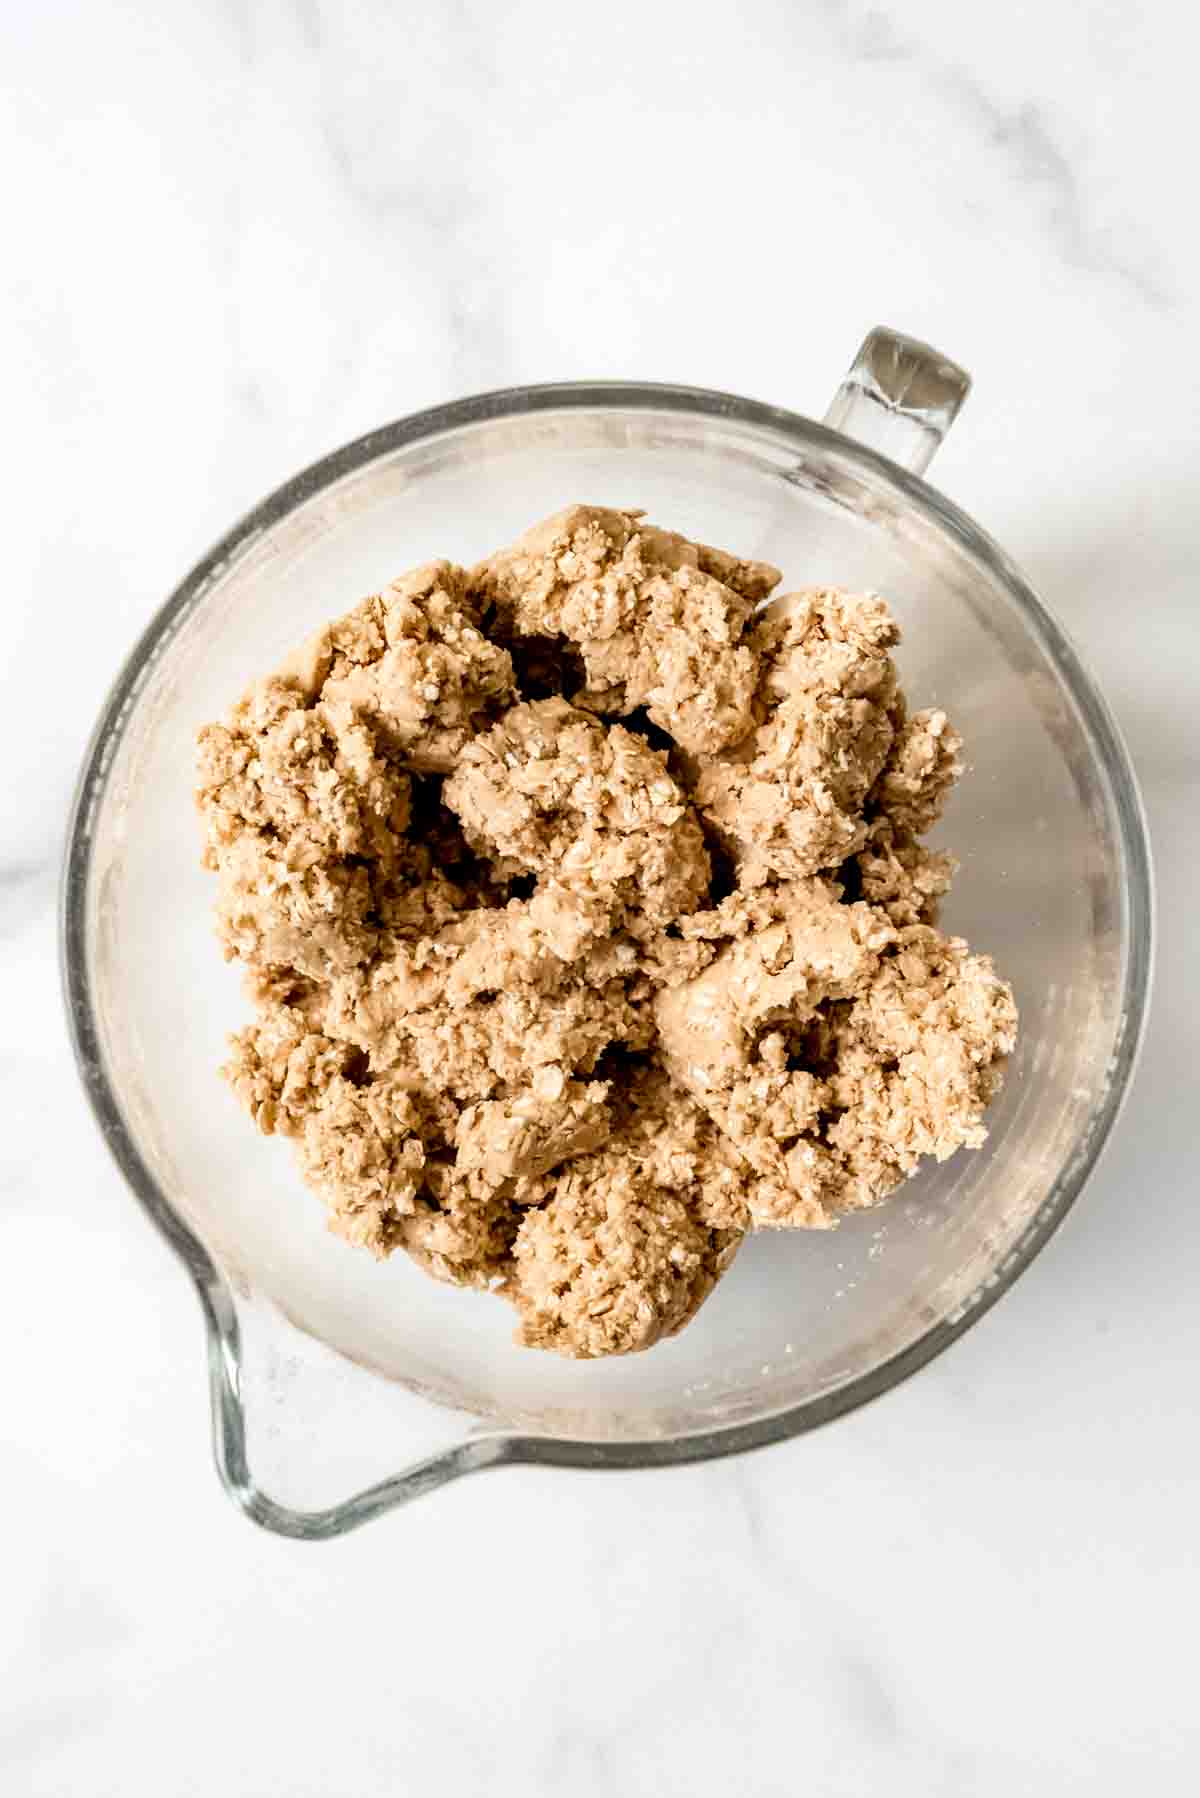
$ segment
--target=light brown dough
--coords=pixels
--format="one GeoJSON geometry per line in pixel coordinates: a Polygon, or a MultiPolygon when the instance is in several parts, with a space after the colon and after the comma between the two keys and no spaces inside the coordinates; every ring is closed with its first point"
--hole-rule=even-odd
{"type": "Polygon", "coordinates": [[[532,1181],[575,1156],[596,1150],[610,1134],[611,1122],[607,1105],[608,1083],[568,1081],[559,1064],[549,1064],[533,1074],[529,1088],[512,1098],[483,1101],[464,1109],[456,1129],[456,1172],[480,1197],[507,1190],[518,1200],[523,1199],[532,1181]]]}
{"type": "Polygon", "coordinates": [[[831,1222],[840,1206],[837,1173],[818,1136],[820,1122],[831,1101],[828,1085],[805,1064],[805,1030],[822,1005],[849,997],[869,984],[895,932],[869,905],[841,903],[837,888],[813,879],[774,890],[771,920],[724,948],[704,972],[690,982],[660,993],[654,1005],[661,1049],[669,1074],[691,1092],[756,1171],[768,1178],[748,1195],[751,1223],[822,1226],[831,1222]]]}
{"type": "Polygon", "coordinates": [[[411,571],[314,636],[284,673],[293,673],[310,699],[318,690],[325,701],[352,707],[409,769],[444,773],[453,768],[464,745],[515,697],[511,660],[506,651],[483,636],[477,609],[468,597],[466,572],[440,560],[411,571]]]}
{"type": "Polygon", "coordinates": [[[777,600],[756,627],[751,641],[761,669],[754,703],[758,721],[752,733],[734,749],[699,766],[693,793],[698,807],[743,866],[744,880],[794,880],[837,866],[863,846],[868,832],[863,803],[885,767],[894,736],[892,713],[897,697],[896,672],[889,652],[899,639],[896,627],[881,599],[823,591],[777,600]]]}
{"type": "Polygon", "coordinates": [[[255,1019],[232,1040],[226,1076],[261,1131],[288,1137],[340,1236],[383,1257],[401,1249],[435,1278],[497,1292],[517,1308],[519,1342],[585,1358],[647,1348],[691,1319],[752,1227],[829,1227],[845,1211],[877,1202],[922,1162],[977,1145],[1017,1027],[1011,993],[986,960],[935,927],[955,864],[922,842],[961,767],[961,742],[941,711],[907,713],[892,657],[898,632],[882,600],[828,589],[764,603],[779,572],[650,526],[638,512],[572,506],[467,573],[446,561],[415,570],[326,627],[198,737],[198,796],[224,954],[243,962],[255,1019]]]}
{"type": "Polygon", "coordinates": [[[643,933],[660,929],[696,907],[709,888],[710,867],[701,829],[688,800],[667,770],[666,758],[619,724],[609,727],[557,698],[513,707],[496,727],[466,748],[444,790],[445,803],[461,817],[468,841],[479,853],[502,859],[593,905],[593,920],[620,921],[643,933]]]}
{"type": "Polygon", "coordinates": [[[711,1229],[700,1220],[687,1190],[657,1185],[629,1153],[617,1147],[578,1159],[565,1168],[548,1203],[526,1213],[513,1244],[513,1267],[506,1290],[521,1318],[517,1342],[584,1358],[643,1350],[682,1328],[696,1312],[734,1257],[743,1232],[711,1229]]]}
{"type": "Polygon", "coordinates": [[[738,740],[750,726],[758,663],[753,649],[742,641],[754,604],[765,597],[781,577],[771,565],[744,561],[643,523],[641,513],[573,505],[527,532],[510,548],[486,559],[471,572],[471,592],[518,636],[567,640],[581,654],[587,682],[575,703],[598,712],[622,715],[644,706],[650,719],[691,752],[716,751],[738,740]]]}

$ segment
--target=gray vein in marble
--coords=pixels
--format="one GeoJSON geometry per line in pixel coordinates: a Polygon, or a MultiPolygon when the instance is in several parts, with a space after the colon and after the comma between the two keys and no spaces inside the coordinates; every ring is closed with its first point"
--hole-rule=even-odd
{"type": "Polygon", "coordinates": [[[757,1491],[752,1479],[744,1469],[734,1464],[729,1467],[728,1479],[736,1499],[747,1534],[749,1547],[754,1561],[759,1564],[764,1564],[770,1555],[764,1518],[757,1491]]]}
{"type": "Polygon", "coordinates": [[[0,937],[13,935],[38,918],[53,902],[57,879],[57,858],[29,862],[17,861],[0,863],[0,937]]]}
{"type": "Polygon", "coordinates": [[[323,33],[320,0],[292,0],[302,42],[309,51],[315,52],[320,50],[323,39],[323,33]]]}
{"type": "Polygon", "coordinates": [[[843,1653],[839,1665],[843,1694],[848,1714],[863,1737],[879,1747],[897,1743],[903,1735],[899,1707],[892,1689],[881,1673],[878,1666],[862,1653],[849,1650],[843,1653]]]}
{"type": "Polygon", "coordinates": [[[43,1772],[57,1751],[100,1732],[112,1713],[111,1699],[97,1694],[38,1699],[21,1707],[0,1732],[0,1767],[17,1776],[35,1769],[43,1772]]]}
{"type": "MultiPolygon", "coordinates": [[[[466,384],[487,384],[487,371],[511,361],[511,338],[496,270],[502,245],[491,240],[495,209],[488,179],[487,126],[491,114],[487,101],[497,82],[477,17],[460,2],[443,6],[437,15],[443,36],[433,56],[414,63],[409,79],[431,78],[431,116],[440,118],[440,60],[452,69],[459,103],[444,140],[449,151],[430,166],[386,140],[361,146],[352,142],[341,89],[329,77],[340,46],[329,41],[318,0],[294,0],[302,34],[318,55],[322,97],[320,134],[348,197],[381,224],[413,230],[419,241],[413,273],[423,275],[439,297],[450,346],[451,369],[466,384]]],[[[366,104],[383,129],[397,97],[385,81],[388,70],[369,70],[370,82],[379,84],[378,105],[366,104]]]]}
{"type": "Polygon", "coordinates": [[[80,1742],[100,1731],[112,1713],[111,1681],[107,1672],[114,1653],[130,1633],[130,1621],[119,1603],[100,1587],[87,1581],[78,1567],[65,1556],[51,1560],[37,1609],[29,1620],[25,1646],[29,1654],[59,1668],[59,1690],[40,1690],[35,1697],[9,1711],[0,1728],[0,1766],[14,1774],[36,1767],[41,1768],[59,1748],[80,1742]]]}
{"type": "Polygon", "coordinates": [[[238,62],[247,67],[252,64],[254,56],[254,24],[252,0],[223,0],[220,10],[226,21],[234,43],[238,62]]]}
{"type": "Polygon", "coordinates": [[[536,1761],[542,1790],[571,1793],[621,1787],[613,1763],[613,1746],[610,1736],[597,1733],[594,1729],[562,1724],[553,1731],[545,1748],[536,1761]]]}
{"type": "Polygon", "coordinates": [[[947,70],[943,78],[947,92],[958,92],[984,122],[989,142],[1005,152],[1026,185],[1043,189],[1047,197],[1047,221],[1059,254],[1070,267],[1120,280],[1154,310],[1169,309],[1173,298],[1141,262],[1119,253],[1107,242],[1107,234],[1095,230],[1088,217],[1081,184],[1069,158],[1056,140],[1041,108],[1030,102],[1009,110],[992,101],[974,79],[961,70],[947,70]]]}
{"type": "MultiPolygon", "coordinates": [[[[882,1748],[894,1747],[904,1735],[901,1708],[892,1685],[878,1661],[872,1659],[859,1634],[856,1641],[847,1640],[845,1615],[835,1614],[828,1617],[828,1638],[834,1675],[845,1713],[865,1739],[882,1748]]],[[[746,1469],[734,1467],[729,1480],[738,1501],[746,1530],[751,1562],[774,1590],[780,1581],[802,1588],[807,1612],[817,1604],[829,1609],[828,1600],[793,1568],[777,1548],[754,1481],[746,1469]]]]}
{"type": "Polygon", "coordinates": [[[996,100],[972,72],[943,60],[878,9],[858,12],[852,0],[817,0],[822,12],[855,62],[906,66],[912,76],[925,80],[936,93],[974,122],[988,148],[999,153],[1027,192],[1043,195],[1043,228],[1063,262],[1072,269],[1117,280],[1156,312],[1171,309],[1176,299],[1134,248],[1123,251],[1110,241],[1112,234],[1093,223],[1081,175],[1056,135],[1044,108],[1029,98],[1009,107],[996,100]]]}
{"type": "Polygon", "coordinates": [[[876,10],[870,10],[858,22],[851,20],[844,0],[829,0],[825,11],[844,16],[848,35],[857,22],[854,49],[858,59],[867,62],[883,62],[902,61],[912,57],[913,46],[899,31],[892,20],[876,10]]]}

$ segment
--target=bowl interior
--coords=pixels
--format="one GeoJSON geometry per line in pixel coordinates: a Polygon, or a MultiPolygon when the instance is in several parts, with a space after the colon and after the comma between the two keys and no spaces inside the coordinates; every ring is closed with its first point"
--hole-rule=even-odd
{"type": "Polygon", "coordinates": [[[335,1349],[441,1401],[510,1426],[605,1441],[670,1437],[780,1413],[861,1379],[972,1304],[1054,1206],[1066,1203],[1104,1109],[1124,1030],[1130,941],[1121,804],[1068,659],[979,543],[874,462],[819,431],[643,399],[510,412],[382,446],[257,524],[161,627],[111,743],[111,761],[90,812],[85,952],[107,1078],[142,1158],[165,1197],[240,1288],[335,1349]],[[986,1148],[920,1174],[887,1204],[830,1232],[756,1236],[692,1327],[649,1354],[603,1364],[575,1364],[511,1347],[511,1312],[495,1299],[436,1286],[399,1255],[382,1266],[330,1236],[283,1143],[258,1138],[217,1075],[227,1033],[246,1017],[236,970],[219,961],[191,794],[194,733],[316,625],[409,566],[439,554],[469,563],[544,515],[574,500],[639,507],[671,528],[781,565],[786,587],[823,583],[871,587],[887,596],[902,624],[901,675],[914,704],[944,704],[966,738],[969,767],[937,836],[963,863],[944,921],[993,956],[1016,989],[1023,1029],[986,1148]]]}

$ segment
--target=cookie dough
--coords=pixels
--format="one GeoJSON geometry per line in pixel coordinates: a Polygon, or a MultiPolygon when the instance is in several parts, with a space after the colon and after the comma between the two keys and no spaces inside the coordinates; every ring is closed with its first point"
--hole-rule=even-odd
{"type": "Polygon", "coordinates": [[[699,753],[719,750],[739,740],[750,726],[759,662],[745,629],[756,602],[766,598],[781,576],[770,564],[743,560],[643,523],[641,513],[575,505],[543,522],[474,570],[472,589],[489,609],[501,634],[565,641],[581,655],[586,684],[572,696],[576,704],[602,714],[626,715],[643,706],[649,718],[684,748],[699,753]]]}
{"type": "Polygon", "coordinates": [[[961,742],[941,710],[908,712],[892,656],[899,633],[882,599],[826,589],[769,600],[780,572],[647,524],[639,511],[571,506],[469,571],[442,560],[411,572],[317,633],[198,737],[198,797],[224,955],[243,963],[254,1019],[232,1039],[225,1076],[261,1131],[289,1138],[337,1233],[382,1258],[401,1250],[437,1279],[495,1291],[517,1310],[517,1342],[582,1358],[641,1350],[682,1328],[712,1291],[750,1228],[829,1227],[846,1211],[875,1204],[928,1158],[977,1146],[1017,1028],[1012,994],[985,958],[936,928],[955,863],[923,842],[961,768],[961,742]]]}

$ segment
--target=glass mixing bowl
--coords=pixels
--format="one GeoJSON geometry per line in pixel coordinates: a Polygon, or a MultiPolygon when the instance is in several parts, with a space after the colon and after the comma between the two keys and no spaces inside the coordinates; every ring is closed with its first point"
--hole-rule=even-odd
{"type": "Polygon", "coordinates": [[[825,423],[714,391],[636,384],[544,386],[476,397],[383,427],[305,471],[266,500],[198,565],[154,619],[119,676],[85,756],[63,880],[66,1001],[82,1076],[107,1141],[135,1193],[190,1270],[206,1317],[218,1469],[231,1494],[260,1524],[295,1536],[329,1536],[465,1472],[519,1461],[624,1468],[713,1457],[792,1436],[880,1394],[950,1344],[1026,1267],[1074,1201],[1112,1125],[1132,1071],[1152,961],[1148,847],[1134,777],[1110,714],[1059,627],[1000,549],[919,477],[966,390],[966,376],[922,346],[881,331],[868,338],[825,423]],[[510,1308],[491,1298],[438,1286],[399,1255],[382,1265],[330,1235],[284,1144],[258,1138],[216,1074],[227,1033],[245,1018],[236,972],[219,961],[191,794],[194,733],[317,624],[411,565],[445,553],[466,564],[574,500],[641,508],[670,528],[780,565],[787,587],[831,583],[882,591],[903,625],[902,676],[915,705],[944,704],[965,736],[970,764],[938,835],[962,860],[945,923],[994,955],[1020,1002],[1022,1032],[985,1149],[927,1169],[880,1209],[848,1218],[836,1232],[757,1235],[691,1328],[645,1355],[582,1364],[512,1347],[510,1308]]]}

